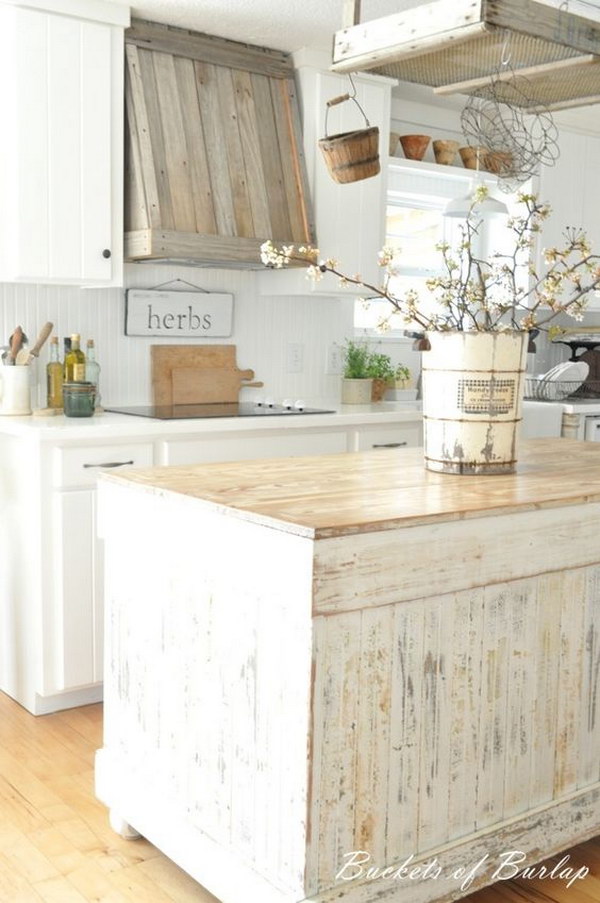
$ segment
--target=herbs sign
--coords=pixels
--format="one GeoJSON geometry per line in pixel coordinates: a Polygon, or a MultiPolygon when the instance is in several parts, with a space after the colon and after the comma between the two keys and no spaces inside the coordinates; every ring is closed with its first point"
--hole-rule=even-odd
{"type": "Polygon", "coordinates": [[[151,336],[195,338],[225,337],[232,335],[233,295],[221,293],[203,292],[145,290],[128,289],[126,296],[125,334],[135,336],[151,336]]]}

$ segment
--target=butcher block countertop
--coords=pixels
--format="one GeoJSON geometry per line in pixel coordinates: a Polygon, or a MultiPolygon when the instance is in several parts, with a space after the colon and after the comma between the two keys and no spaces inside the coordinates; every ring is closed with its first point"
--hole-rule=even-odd
{"type": "Polygon", "coordinates": [[[600,444],[564,439],[537,439],[522,443],[517,473],[511,475],[459,476],[432,473],[423,467],[423,449],[381,449],[361,453],[168,467],[103,475],[101,479],[136,486],[160,494],[172,493],[199,500],[230,515],[315,539],[396,528],[421,523],[441,522],[486,516],[492,511],[499,514],[600,501],[600,444]]]}

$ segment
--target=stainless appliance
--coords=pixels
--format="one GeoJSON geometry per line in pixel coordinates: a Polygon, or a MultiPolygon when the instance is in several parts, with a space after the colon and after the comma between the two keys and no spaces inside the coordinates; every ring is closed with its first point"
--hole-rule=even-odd
{"type": "Polygon", "coordinates": [[[310,414],[336,413],[335,411],[305,407],[299,402],[292,404],[272,404],[244,402],[220,403],[158,406],[151,405],[119,406],[105,406],[106,411],[163,420],[241,417],[287,416],[310,414]]]}

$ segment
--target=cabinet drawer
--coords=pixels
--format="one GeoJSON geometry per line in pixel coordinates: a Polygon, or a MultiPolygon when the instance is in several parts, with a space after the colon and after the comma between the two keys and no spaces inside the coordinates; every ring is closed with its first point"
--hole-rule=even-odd
{"type": "Polygon", "coordinates": [[[345,430],[333,431],[318,431],[313,433],[300,431],[256,435],[246,434],[233,437],[214,436],[186,441],[168,441],[163,443],[160,464],[182,465],[206,462],[245,460],[268,457],[315,455],[347,451],[347,438],[345,430]]]}
{"type": "Polygon", "coordinates": [[[149,442],[124,444],[56,449],[54,455],[53,482],[56,487],[91,487],[95,485],[98,474],[104,471],[108,472],[121,470],[130,467],[151,467],[153,463],[153,445],[149,442]]]}
{"type": "Polygon", "coordinates": [[[417,446],[422,444],[422,427],[420,422],[409,422],[396,425],[367,427],[362,427],[357,432],[355,446],[355,451],[366,451],[380,447],[387,448],[396,446],[401,447],[417,446]]]}

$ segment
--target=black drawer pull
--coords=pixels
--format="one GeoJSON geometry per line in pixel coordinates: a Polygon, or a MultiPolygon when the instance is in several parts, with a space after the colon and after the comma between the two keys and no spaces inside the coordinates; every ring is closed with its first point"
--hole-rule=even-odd
{"type": "Polygon", "coordinates": [[[401,442],[397,442],[378,444],[373,444],[371,448],[397,448],[402,447],[407,445],[406,441],[401,442]]]}
{"type": "Polygon", "coordinates": [[[115,468],[127,465],[134,465],[134,460],[128,460],[130,461],[100,463],[96,464],[84,463],[83,466],[85,468],[115,468]]]}

